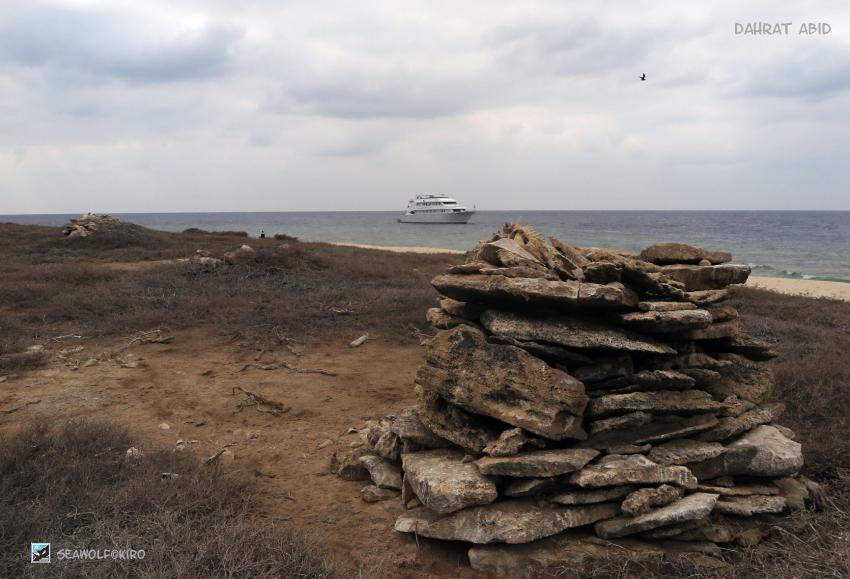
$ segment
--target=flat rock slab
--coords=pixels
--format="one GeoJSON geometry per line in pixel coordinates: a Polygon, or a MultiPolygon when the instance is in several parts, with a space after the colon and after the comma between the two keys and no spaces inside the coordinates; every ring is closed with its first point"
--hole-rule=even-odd
{"type": "Polygon", "coordinates": [[[660,265],[671,264],[697,264],[704,260],[717,264],[728,263],[732,258],[731,253],[718,251],[707,251],[701,248],[681,243],[659,243],[648,247],[641,252],[639,256],[642,260],[660,265]]]}
{"type": "Polygon", "coordinates": [[[750,516],[761,514],[782,513],[786,508],[786,499],[781,496],[750,495],[751,496],[725,496],[720,498],[717,502],[715,510],[722,514],[740,516],[750,516]]]}
{"type": "Polygon", "coordinates": [[[683,333],[682,337],[692,340],[698,341],[711,340],[717,340],[730,337],[740,332],[740,323],[737,319],[721,322],[715,322],[704,328],[691,330],[683,333]]]}
{"type": "Polygon", "coordinates": [[[638,411],[646,411],[658,413],[683,413],[687,414],[713,412],[718,412],[725,409],[725,405],[714,400],[709,393],[699,390],[678,391],[674,390],[636,392],[624,394],[614,394],[602,396],[591,400],[588,406],[587,415],[591,417],[596,417],[638,411]]]}
{"type": "Polygon", "coordinates": [[[532,341],[523,341],[503,336],[492,335],[487,338],[490,343],[499,344],[511,345],[522,348],[537,357],[551,363],[561,363],[572,366],[592,364],[593,360],[580,352],[555,345],[532,341]]]}
{"type": "Polygon", "coordinates": [[[778,429],[769,425],[761,425],[748,432],[734,442],[728,445],[728,449],[736,449],[755,448],[756,452],[753,458],[741,471],[734,474],[763,477],[784,477],[798,472],[804,463],[801,445],[787,437],[778,429]]]}
{"type": "Polygon", "coordinates": [[[668,422],[653,422],[637,428],[628,430],[605,432],[578,443],[578,446],[600,449],[608,449],[614,446],[629,445],[639,446],[650,443],[654,444],[691,435],[712,428],[718,424],[718,419],[712,414],[702,414],[668,422]]]}
{"type": "Polygon", "coordinates": [[[679,465],[706,460],[717,457],[725,451],[724,445],[714,442],[706,442],[688,439],[680,439],[667,442],[652,448],[648,455],[649,459],[666,466],[679,465]]]}
{"type": "Polygon", "coordinates": [[[623,501],[621,505],[621,509],[624,514],[631,516],[638,516],[650,512],[653,508],[667,505],[682,498],[684,494],[684,490],[680,487],[663,484],[655,488],[643,488],[630,493],[623,501]]]}
{"type": "Polygon", "coordinates": [[[472,506],[492,503],[498,496],[495,481],[481,474],[475,464],[463,462],[463,453],[449,450],[432,450],[405,454],[402,458],[406,481],[423,504],[436,513],[441,514],[449,513],[472,506]]]}
{"type": "Polygon", "coordinates": [[[608,418],[588,422],[588,431],[591,435],[639,427],[649,424],[652,419],[652,415],[647,412],[638,411],[608,418]]]}
{"type": "Polygon", "coordinates": [[[717,495],[706,493],[694,493],[666,506],[636,517],[623,517],[599,522],[594,527],[598,536],[608,539],[621,537],[683,522],[707,518],[717,503],[717,495]]]}
{"type": "Polygon", "coordinates": [[[653,339],[591,318],[572,316],[551,316],[544,318],[534,318],[514,313],[496,310],[486,310],[481,317],[481,321],[487,330],[493,334],[508,336],[515,339],[548,342],[570,348],[587,349],[606,349],[622,351],[661,354],[676,354],[676,350],[653,339]]]}
{"type": "Polygon", "coordinates": [[[526,543],[562,532],[567,529],[586,525],[615,516],[620,511],[617,503],[605,503],[575,506],[538,506],[533,499],[510,499],[479,507],[473,507],[444,516],[439,515],[424,509],[416,509],[403,514],[396,520],[395,529],[400,532],[413,533],[427,538],[464,541],[477,544],[500,543],[526,543]]]}
{"type": "Polygon", "coordinates": [[[550,497],[548,500],[553,503],[568,505],[591,504],[612,501],[622,498],[637,490],[637,487],[630,485],[624,485],[625,486],[608,487],[586,490],[578,489],[561,492],[550,497]]]}
{"type": "Polygon", "coordinates": [[[733,486],[725,486],[705,484],[698,485],[697,490],[720,495],[722,497],[726,497],[758,495],[776,495],[780,494],[780,488],[771,483],[744,483],[733,486]]]}
{"type": "Polygon", "coordinates": [[[598,450],[583,448],[585,449],[566,449],[544,450],[526,452],[515,456],[499,457],[484,457],[475,462],[481,473],[487,475],[521,477],[551,477],[576,471],[580,469],[599,454],[598,450]]]}
{"type": "Polygon", "coordinates": [[[683,466],[660,466],[639,453],[632,455],[607,455],[597,464],[589,465],[570,476],[569,482],[584,488],[590,488],[636,484],[648,485],[653,484],[670,483],[688,489],[696,489],[698,482],[696,478],[689,469],[683,466]]]}
{"type": "Polygon", "coordinates": [[[642,301],[638,303],[638,309],[644,312],[664,312],[688,310],[695,310],[699,309],[697,305],[691,302],[673,301],[642,301]]]}
{"type": "Polygon", "coordinates": [[[620,318],[625,326],[641,332],[669,334],[702,329],[712,324],[713,318],[708,311],[700,309],[686,309],[682,310],[634,312],[623,314],[620,318]]]}
{"type": "Polygon", "coordinates": [[[563,371],[553,368],[524,350],[513,346],[488,343],[483,332],[467,326],[461,326],[441,332],[428,342],[425,355],[426,363],[419,368],[415,382],[426,390],[437,394],[445,400],[470,412],[487,416],[547,438],[557,440],[587,438],[582,425],[587,398],[583,384],[563,371]]]}
{"type": "Polygon", "coordinates": [[[399,466],[387,460],[377,456],[367,455],[359,459],[360,462],[369,473],[371,479],[375,486],[384,489],[400,490],[402,486],[402,474],[399,466]]]}
{"type": "Polygon", "coordinates": [[[496,305],[531,305],[572,311],[577,308],[585,307],[592,308],[624,309],[636,305],[634,294],[618,287],[605,285],[584,283],[573,280],[564,281],[534,278],[509,277],[501,275],[471,274],[467,275],[446,274],[435,277],[431,282],[435,289],[443,295],[460,301],[496,305]]]}
{"type": "Polygon", "coordinates": [[[757,452],[756,448],[751,446],[732,448],[727,446],[725,452],[719,456],[712,459],[705,460],[687,464],[688,467],[698,479],[703,480],[715,479],[721,477],[735,476],[744,474],[748,469],[749,465],[755,456],[757,452]]]}
{"type": "Polygon", "coordinates": [[[706,441],[722,441],[750,430],[757,426],[775,421],[784,413],[785,407],[783,403],[766,403],[758,406],[737,416],[721,418],[716,427],[699,434],[698,439],[706,441]]]}
{"type": "Polygon", "coordinates": [[[672,279],[683,283],[688,292],[723,288],[729,285],[745,283],[751,272],[750,266],[742,264],[725,264],[713,266],[683,265],[669,265],[661,267],[663,274],[672,279]]]}
{"type": "Polygon", "coordinates": [[[544,268],[544,264],[537,258],[519,245],[514,239],[508,238],[501,238],[494,241],[484,243],[480,248],[478,252],[478,257],[483,260],[492,264],[509,267],[522,266],[544,268]]]}
{"type": "Polygon", "coordinates": [[[449,314],[440,308],[429,308],[426,313],[426,320],[434,327],[438,329],[449,329],[462,324],[473,324],[475,323],[463,318],[449,314]]]}

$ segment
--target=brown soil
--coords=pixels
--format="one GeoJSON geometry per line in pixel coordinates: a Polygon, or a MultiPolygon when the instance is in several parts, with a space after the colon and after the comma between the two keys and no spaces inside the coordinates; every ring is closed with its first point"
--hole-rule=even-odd
{"type": "Polygon", "coordinates": [[[315,346],[301,357],[285,351],[262,354],[256,362],[257,351],[224,342],[211,327],[178,332],[172,343],[134,345],[117,355],[131,367],[125,368],[107,355],[128,342],[65,339],[50,348],[48,367],[9,378],[0,392],[0,412],[32,401],[41,401],[10,414],[0,414],[0,435],[5,435],[32,419],[54,422],[74,418],[112,419],[134,432],[151,447],[173,447],[182,439],[187,449],[207,458],[229,443],[235,459],[225,467],[254,473],[263,492],[265,512],[323,540],[333,554],[356,565],[379,569],[379,576],[406,577],[482,577],[465,565],[465,551],[409,538],[391,530],[401,507],[397,500],[366,504],[358,495],[365,482],[346,482],[328,473],[328,461],[340,436],[342,445],[358,436],[345,434],[349,428],[413,404],[413,377],[422,359],[421,347],[382,340],[370,341],[358,348],[350,348],[343,339],[315,346]],[[292,407],[279,417],[248,407],[235,412],[244,394],[232,392],[236,385],[292,407]],[[278,360],[303,368],[323,368],[337,372],[337,376],[258,368],[278,360]],[[59,350],[79,346],[86,348],[64,360],[58,357],[59,350]],[[99,356],[104,359],[91,367],[82,366],[87,359],[99,356]],[[319,450],[320,444],[330,438],[336,443],[319,450]],[[163,422],[171,427],[166,431],[159,427],[163,422]]]}

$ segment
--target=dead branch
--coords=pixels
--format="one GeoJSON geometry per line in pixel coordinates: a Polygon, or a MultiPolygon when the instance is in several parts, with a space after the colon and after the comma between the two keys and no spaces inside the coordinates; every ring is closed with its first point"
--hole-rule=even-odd
{"type": "Polygon", "coordinates": [[[291,365],[287,362],[283,361],[265,365],[259,366],[260,369],[265,370],[274,370],[282,368],[298,373],[314,373],[332,376],[337,376],[338,374],[332,371],[322,368],[303,368],[291,365]]]}
{"type": "Polygon", "coordinates": [[[205,465],[210,465],[218,462],[219,459],[230,447],[235,446],[235,443],[231,443],[226,445],[221,448],[214,454],[205,460],[205,465]]]}
{"type": "Polygon", "coordinates": [[[368,334],[364,334],[350,343],[349,346],[353,348],[359,347],[360,346],[366,342],[369,338],[368,334]]]}
{"type": "Polygon", "coordinates": [[[119,353],[137,344],[160,343],[162,344],[169,343],[174,340],[175,335],[164,335],[162,334],[166,331],[171,334],[171,330],[168,328],[158,328],[154,330],[144,332],[140,332],[131,338],[129,342],[123,346],[112,352],[112,355],[119,353]]]}
{"type": "Polygon", "coordinates": [[[29,401],[19,406],[4,410],[0,410],[0,414],[11,414],[28,406],[40,403],[41,401],[40,399],[38,400],[29,401]]]}
{"type": "Polygon", "coordinates": [[[255,406],[257,411],[272,414],[276,416],[288,412],[292,408],[280,402],[269,399],[259,394],[247,390],[239,386],[232,387],[232,393],[234,396],[238,390],[248,397],[237,405],[237,409],[234,413],[240,412],[247,407],[255,406]],[[263,406],[268,407],[264,409],[263,406]]]}

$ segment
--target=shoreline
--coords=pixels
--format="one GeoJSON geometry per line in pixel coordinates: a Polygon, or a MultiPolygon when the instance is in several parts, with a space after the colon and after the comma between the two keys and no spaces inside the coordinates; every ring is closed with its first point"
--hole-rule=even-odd
{"type": "MultiPolygon", "coordinates": [[[[846,282],[769,277],[754,277],[750,276],[745,286],[772,291],[783,294],[817,298],[826,298],[846,301],[850,301],[850,282],[846,282]]],[[[419,247],[387,246],[338,242],[330,245],[368,249],[398,253],[429,254],[448,254],[457,255],[464,254],[464,251],[452,249],[431,247],[419,247]]]]}

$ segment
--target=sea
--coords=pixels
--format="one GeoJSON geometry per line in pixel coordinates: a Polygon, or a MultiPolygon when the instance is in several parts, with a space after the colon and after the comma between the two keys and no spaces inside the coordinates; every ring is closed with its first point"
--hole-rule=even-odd
{"type": "MultiPolygon", "coordinates": [[[[826,280],[850,282],[850,211],[815,212],[811,211],[516,211],[478,211],[467,225],[404,224],[398,222],[399,212],[293,212],[219,213],[149,213],[113,214],[120,219],[159,230],[180,231],[190,228],[245,231],[251,235],[285,233],[307,241],[342,242],[394,246],[436,247],[463,250],[488,237],[506,221],[519,220],[547,235],[553,235],[572,245],[620,248],[638,250],[657,242],[682,242],[710,249],[732,251],[736,262],[750,264],[755,276],[826,280]]],[[[76,215],[0,215],[0,221],[29,224],[60,225],[76,215]]]]}

